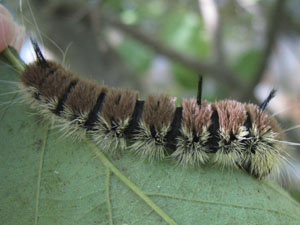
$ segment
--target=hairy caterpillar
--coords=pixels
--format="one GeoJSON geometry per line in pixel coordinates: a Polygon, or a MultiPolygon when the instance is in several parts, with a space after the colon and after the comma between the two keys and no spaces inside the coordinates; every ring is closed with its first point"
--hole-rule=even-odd
{"type": "Polygon", "coordinates": [[[282,150],[282,132],[275,119],[267,114],[264,110],[270,100],[274,97],[275,92],[273,89],[266,100],[259,106],[247,103],[242,103],[232,100],[224,100],[212,103],[201,100],[202,79],[199,80],[198,95],[196,99],[183,99],[181,107],[176,107],[174,98],[163,95],[149,95],[144,101],[139,99],[136,91],[111,88],[95,83],[80,79],[71,72],[54,62],[46,60],[42,54],[37,43],[33,41],[37,58],[36,62],[28,65],[22,75],[22,83],[21,87],[24,91],[26,99],[32,107],[48,117],[53,118],[66,134],[79,136],[87,134],[106,152],[112,152],[121,151],[127,148],[127,143],[130,142],[129,149],[144,158],[161,160],[167,157],[175,160],[178,164],[187,165],[205,164],[210,161],[220,165],[241,168],[258,179],[262,179],[272,172],[277,170],[285,158],[286,153],[282,150]]]}

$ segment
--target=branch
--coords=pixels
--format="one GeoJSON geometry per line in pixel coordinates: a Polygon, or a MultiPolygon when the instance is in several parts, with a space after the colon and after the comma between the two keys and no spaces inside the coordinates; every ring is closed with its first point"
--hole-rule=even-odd
{"type": "Polygon", "coordinates": [[[265,47],[263,51],[262,59],[255,74],[255,77],[252,84],[249,87],[244,93],[244,95],[247,95],[248,93],[253,91],[253,90],[260,81],[264,74],[267,67],[269,63],[270,57],[275,46],[279,32],[280,22],[282,19],[284,14],[285,0],[277,0],[274,7],[272,14],[269,21],[266,39],[266,43],[265,47]]]}
{"type": "Polygon", "coordinates": [[[222,26],[219,10],[215,0],[198,0],[198,5],[204,21],[205,27],[213,42],[213,58],[217,64],[225,64],[224,59],[225,59],[224,54],[222,26]]]}
{"type": "Polygon", "coordinates": [[[210,62],[201,62],[197,59],[187,55],[181,53],[171,48],[165,44],[161,43],[157,40],[151,37],[144,32],[135,27],[124,24],[107,13],[102,12],[102,19],[109,23],[111,25],[115,27],[120,30],[127,35],[128,35],[162,55],[166,56],[170,59],[174,61],[178,62],[191,69],[198,73],[204,74],[210,74],[214,77],[221,82],[225,82],[233,88],[237,88],[241,89],[245,88],[244,83],[234,74],[225,67],[221,65],[216,65],[210,62]]]}

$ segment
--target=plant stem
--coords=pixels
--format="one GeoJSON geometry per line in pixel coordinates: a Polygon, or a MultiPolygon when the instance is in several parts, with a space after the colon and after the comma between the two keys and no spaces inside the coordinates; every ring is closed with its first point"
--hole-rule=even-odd
{"type": "Polygon", "coordinates": [[[7,48],[3,51],[3,54],[16,69],[19,73],[20,74],[22,74],[24,71],[26,67],[25,63],[20,59],[13,54],[9,47],[7,48]]]}

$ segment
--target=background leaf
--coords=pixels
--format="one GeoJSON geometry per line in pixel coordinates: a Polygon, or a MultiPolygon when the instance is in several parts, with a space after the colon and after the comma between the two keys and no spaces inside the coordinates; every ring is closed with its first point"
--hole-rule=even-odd
{"type": "MultiPolygon", "coordinates": [[[[0,169],[1,188],[0,193],[0,224],[7,224],[108,224],[111,212],[113,224],[165,224],[164,220],[157,214],[139,197],[134,193],[116,176],[109,171],[96,156],[85,141],[76,141],[71,138],[61,138],[61,134],[55,129],[48,131],[48,125],[43,119],[26,105],[18,101],[19,95],[12,99],[14,95],[2,95],[0,99],[1,103],[10,102],[1,106],[0,115],[0,144],[1,148],[0,169]],[[107,205],[111,202],[111,210],[107,205]]],[[[276,185],[265,181],[258,181],[240,171],[221,169],[217,167],[206,166],[202,168],[187,168],[177,167],[171,162],[167,161],[150,163],[142,161],[129,153],[122,155],[115,155],[110,157],[111,162],[127,177],[139,187],[167,214],[179,224],[299,224],[300,218],[300,211],[299,204],[290,197],[286,192],[276,185]]],[[[14,70],[1,59],[0,70],[0,77],[1,81],[19,80],[14,70]]],[[[1,82],[0,88],[2,94],[16,89],[13,85],[1,82]]]]}

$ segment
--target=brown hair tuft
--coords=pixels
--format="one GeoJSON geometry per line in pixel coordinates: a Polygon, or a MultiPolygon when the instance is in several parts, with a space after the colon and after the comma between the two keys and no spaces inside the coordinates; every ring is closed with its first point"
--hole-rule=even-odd
{"type": "Polygon", "coordinates": [[[220,128],[223,128],[225,132],[229,134],[232,130],[233,134],[236,134],[241,126],[243,126],[247,118],[246,110],[244,104],[241,103],[234,100],[225,100],[214,103],[212,106],[215,111],[216,109],[219,117],[219,120],[220,128]]]}
{"type": "Polygon", "coordinates": [[[211,119],[212,111],[211,104],[205,101],[201,103],[201,106],[198,105],[196,99],[184,99],[182,102],[183,111],[182,116],[182,126],[183,126],[191,132],[194,130],[198,133],[200,133],[201,132],[203,127],[209,128],[207,127],[209,127],[211,123],[211,119]]]}
{"type": "Polygon", "coordinates": [[[116,121],[123,120],[130,118],[134,110],[135,105],[138,98],[138,93],[137,91],[133,91],[126,89],[110,88],[105,98],[102,113],[103,118],[105,119],[107,123],[111,124],[111,121],[114,120],[116,121]]]}
{"type": "Polygon", "coordinates": [[[107,87],[105,86],[100,85],[100,84],[84,80],[80,80],[70,93],[65,104],[74,114],[75,115],[79,115],[84,113],[88,113],[92,110],[95,105],[97,101],[98,96],[103,92],[107,92],[107,87]]]}
{"type": "Polygon", "coordinates": [[[156,130],[157,131],[161,130],[162,127],[166,127],[170,125],[174,116],[175,108],[176,110],[174,98],[167,96],[163,95],[157,96],[153,95],[149,95],[145,101],[144,110],[142,115],[142,119],[144,120],[148,127],[154,126],[156,130]]]}

